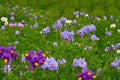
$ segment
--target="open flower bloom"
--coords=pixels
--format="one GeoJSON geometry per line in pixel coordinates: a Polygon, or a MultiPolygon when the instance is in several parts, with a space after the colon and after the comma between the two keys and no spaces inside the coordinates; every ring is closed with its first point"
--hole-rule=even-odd
{"type": "Polygon", "coordinates": [[[12,46],[7,47],[9,48],[5,48],[1,46],[0,47],[0,58],[2,58],[3,62],[6,64],[12,63],[10,62],[13,61],[17,59],[17,55],[18,56],[16,51],[14,47],[12,46]]]}
{"type": "Polygon", "coordinates": [[[37,55],[33,49],[32,51],[31,51],[26,54],[25,55],[26,60],[30,63],[33,70],[37,67],[40,66],[41,67],[45,62],[45,55],[41,53],[43,52],[40,50],[39,50],[37,55]]]}
{"type": "Polygon", "coordinates": [[[77,76],[78,80],[94,80],[95,77],[96,79],[96,77],[91,70],[85,69],[83,69],[82,73],[78,74],[77,76]]]}
{"type": "Polygon", "coordinates": [[[11,58],[10,54],[6,53],[5,52],[2,56],[2,59],[5,64],[7,64],[11,63],[11,58]]]}
{"type": "Polygon", "coordinates": [[[10,55],[12,60],[16,60],[18,56],[18,55],[15,48],[13,46],[9,46],[7,49],[7,50],[10,55]]]}
{"type": "Polygon", "coordinates": [[[111,64],[112,67],[118,69],[120,69],[119,65],[120,67],[120,60],[116,57],[115,59],[111,64]]]}
{"type": "Polygon", "coordinates": [[[48,64],[46,64],[48,68],[50,71],[54,70],[58,70],[58,62],[53,58],[48,58],[47,60],[46,58],[46,63],[48,64]]]}
{"type": "Polygon", "coordinates": [[[88,34],[96,30],[96,27],[92,24],[90,25],[83,26],[80,30],[77,30],[77,34],[81,35],[79,36],[83,38],[85,34],[88,34]]]}
{"type": "Polygon", "coordinates": [[[73,62],[73,66],[76,67],[81,67],[82,69],[86,69],[87,67],[87,62],[86,62],[84,57],[83,59],[81,58],[79,59],[74,59],[73,62]]]}
{"type": "Polygon", "coordinates": [[[91,40],[94,41],[99,41],[99,38],[95,35],[93,35],[95,34],[91,35],[91,40]]]}
{"type": "Polygon", "coordinates": [[[44,34],[48,34],[50,32],[50,28],[48,27],[47,27],[43,29],[42,32],[44,34]]]}
{"type": "Polygon", "coordinates": [[[73,31],[69,32],[70,31],[63,31],[65,32],[61,32],[60,35],[64,40],[73,41],[74,39],[74,32],[73,31]]]}
{"type": "Polygon", "coordinates": [[[20,23],[18,23],[18,27],[20,28],[23,28],[24,26],[24,24],[20,23]]]}

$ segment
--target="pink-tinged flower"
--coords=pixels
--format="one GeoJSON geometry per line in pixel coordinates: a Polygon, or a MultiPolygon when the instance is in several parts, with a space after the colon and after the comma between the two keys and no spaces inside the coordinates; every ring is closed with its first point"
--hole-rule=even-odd
{"type": "Polygon", "coordinates": [[[18,27],[20,28],[23,28],[24,26],[24,24],[20,23],[18,23],[18,27]]]}
{"type": "Polygon", "coordinates": [[[14,23],[10,23],[9,26],[10,28],[14,28],[16,25],[14,23]]]}
{"type": "Polygon", "coordinates": [[[78,80],[94,80],[95,77],[96,79],[96,77],[91,70],[85,69],[84,69],[81,71],[83,72],[77,75],[78,80]]]}

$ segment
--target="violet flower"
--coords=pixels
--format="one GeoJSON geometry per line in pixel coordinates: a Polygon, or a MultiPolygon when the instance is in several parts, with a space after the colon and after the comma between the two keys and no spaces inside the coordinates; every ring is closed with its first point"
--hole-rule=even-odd
{"type": "Polygon", "coordinates": [[[64,59],[58,60],[57,61],[60,65],[64,65],[66,62],[67,61],[63,58],[64,59]]]}
{"type": "Polygon", "coordinates": [[[51,72],[53,70],[58,70],[58,62],[53,58],[49,58],[47,59],[46,60],[46,61],[48,68],[51,72]]]}
{"type": "Polygon", "coordinates": [[[61,31],[62,27],[62,24],[60,20],[59,20],[56,22],[55,23],[53,26],[54,31],[55,30],[60,29],[61,31]]]}
{"type": "Polygon", "coordinates": [[[112,33],[107,31],[105,34],[107,35],[105,36],[111,36],[112,34],[112,33]]]}
{"type": "Polygon", "coordinates": [[[95,35],[93,35],[95,34],[91,35],[91,40],[94,41],[99,41],[99,38],[95,35]]]}
{"type": "Polygon", "coordinates": [[[50,33],[50,29],[51,28],[47,27],[43,29],[42,32],[44,34],[46,34],[50,33]]]}
{"type": "Polygon", "coordinates": [[[96,79],[96,77],[91,70],[85,69],[83,69],[82,73],[78,74],[77,76],[78,80],[94,80],[95,77],[96,79]]]}

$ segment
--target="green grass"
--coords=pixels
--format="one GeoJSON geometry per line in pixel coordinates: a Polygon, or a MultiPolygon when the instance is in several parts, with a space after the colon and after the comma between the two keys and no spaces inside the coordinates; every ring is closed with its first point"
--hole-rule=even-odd
{"type": "MultiPolygon", "coordinates": [[[[115,20],[109,20],[110,15],[113,15],[116,20],[116,18],[120,19],[120,10],[119,12],[120,6],[120,1],[116,0],[91,0],[93,1],[87,0],[48,0],[17,0],[0,0],[0,5],[2,5],[0,8],[0,17],[5,16],[8,18],[8,22],[10,23],[10,12],[14,12],[15,14],[15,21],[17,22],[21,22],[21,20],[25,20],[25,23],[29,25],[20,30],[19,28],[15,28],[11,29],[7,26],[5,31],[0,30],[0,45],[6,47],[10,44],[14,45],[15,46],[19,56],[18,60],[14,62],[12,62],[12,65],[16,65],[16,69],[12,66],[12,71],[13,72],[9,73],[9,80],[16,80],[19,78],[21,78],[21,80],[32,80],[33,78],[33,73],[27,72],[25,68],[25,64],[20,64],[21,56],[21,54],[24,54],[31,50],[38,50],[38,48],[42,49],[44,53],[48,51],[51,53],[46,55],[49,57],[53,57],[57,60],[60,59],[65,58],[67,62],[64,66],[59,66],[58,74],[54,71],[48,71],[50,70],[43,71],[39,68],[36,69],[36,80],[77,80],[77,74],[81,72],[82,68],[74,68],[72,64],[74,58],[85,58],[88,64],[88,69],[90,69],[96,74],[97,69],[101,67],[102,71],[101,75],[96,78],[95,80],[119,80],[120,78],[119,73],[120,75],[120,70],[117,70],[111,67],[111,62],[113,62],[115,58],[116,57],[120,57],[120,55],[115,53],[117,52],[115,51],[110,52],[107,54],[105,54],[104,50],[106,46],[110,46],[111,45],[106,42],[110,41],[112,45],[113,44],[120,42],[120,33],[117,33],[117,29],[120,29],[120,22],[116,23],[115,20]],[[92,42],[90,39],[90,34],[85,36],[84,38],[80,38],[78,34],[76,34],[78,29],[79,29],[84,26],[90,24],[92,24],[95,19],[90,19],[83,17],[76,18],[72,15],[74,11],[81,11],[85,12],[94,17],[97,16],[101,18],[102,20],[94,23],[97,29],[93,33],[97,35],[100,39],[100,41],[96,42],[92,42]],[[53,24],[57,20],[62,16],[72,20],[76,19],[77,23],[75,26],[71,25],[67,25],[67,27],[62,29],[63,32],[67,28],[70,32],[72,29],[75,33],[75,36],[74,41],[69,44],[65,41],[59,36],[60,31],[55,32],[52,28],[53,24]],[[38,16],[37,22],[40,26],[37,28],[30,29],[29,26],[35,23],[35,21],[29,19],[30,16],[25,16],[23,12],[22,7],[27,7],[27,11],[30,13],[38,16]],[[41,35],[40,32],[44,27],[49,26],[51,31],[48,35],[41,35]],[[112,36],[108,37],[105,36],[105,28],[107,28],[112,32],[112,36]],[[84,49],[86,45],[94,47],[93,48],[93,50],[89,50],[85,51],[82,49],[84,49]],[[110,24],[111,24],[114,23],[118,26],[117,27],[116,29],[109,29],[110,24]],[[20,35],[16,37],[15,33],[16,29],[20,31],[20,35]],[[17,4],[19,8],[14,11],[11,8],[12,7],[16,6],[17,4]],[[58,43],[58,47],[54,47],[53,44],[54,40],[58,43]],[[106,21],[102,19],[105,14],[108,18],[108,20],[106,21]],[[19,77],[19,71],[23,71],[23,76],[19,77]],[[80,43],[81,46],[79,47],[74,44],[76,42],[80,43]],[[19,45],[15,45],[14,41],[19,41],[19,45]],[[44,18],[39,18],[40,14],[44,16],[44,18]],[[22,36],[27,33],[27,37],[22,36]],[[10,9],[9,11],[8,5],[10,5],[10,9]],[[31,11],[31,8],[35,10],[31,11]],[[106,64],[107,60],[109,62],[106,64]],[[80,26],[77,25],[80,23],[80,26]]],[[[0,71],[0,80],[5,80],[6,74],[0,71]]],[[[3,66],[2,60],[0,60],[0,68],[4,67],[3,66]]]]}

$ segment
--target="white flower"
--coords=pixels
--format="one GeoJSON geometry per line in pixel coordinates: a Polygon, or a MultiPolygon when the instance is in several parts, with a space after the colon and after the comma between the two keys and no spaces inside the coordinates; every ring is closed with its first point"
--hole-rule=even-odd
{"type": "Polygon", "coordinates": [[[5,65],[3,69],[3,72],[8,73],[6,72],[11,72],[11,70],[12,70],[10,65],[5,65]]]}
{"type": "Polygon", "coordinates": [[[6,27],[8,24],[7,20],[4,24],[6,27]]]}
{"type": "Polygon", "coordinates": [[[80,16],[78,15],[75,17],[78,18],[80,16]]]}
{"type": "Polygon", "coordinates": [[[112,24],[111,23],[110,28],[116,28],[116,24],[112,24]]]}
{"type": "Polygon", "coordinates": [[[7,22],[8,18],[7,20],[7,17],[1,17],[1,21],[3,22],[7,22]]]}
{"type": "Polygon", "coordinates": [[[101,19],[102,18],[98,18],[97,21],[100,21],[101,19]]]}
{"type": "Polygon", "coordinates": [[[117,33],[120,33],[120,29],[116,30],[119,32],[117,33]]]}
{"type": "Polygon", "coordinates": [[[88,14],[85,14],[85,17],[88,17],[88,14]]]}
{"type": "Polygon", "coordinates": [[[68,24],[71,24],[72,22],[72,20],[66,20],[67,25],[68,24]]]}
{"type": "Polygon", "coordinates": [[[119,54],[120,52],[120,50],[117,50],[117,54],[119,54]]]}

